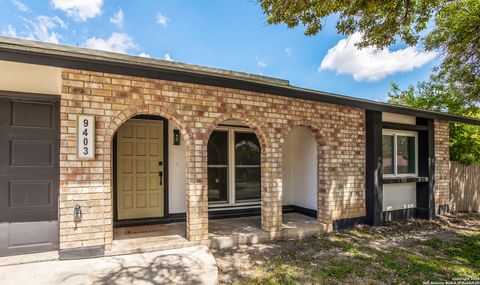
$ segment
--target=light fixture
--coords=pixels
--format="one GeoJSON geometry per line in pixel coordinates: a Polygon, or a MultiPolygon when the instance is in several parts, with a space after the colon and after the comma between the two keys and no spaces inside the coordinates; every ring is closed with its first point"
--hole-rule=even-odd
{"type": "Polygon", "coordinates": [[[174,129],[173,132],[174,138],[173,136],[173,141],[174,145],[180,145],[181,137],[180,138],[180,133],[179,129],[174,129]]]}

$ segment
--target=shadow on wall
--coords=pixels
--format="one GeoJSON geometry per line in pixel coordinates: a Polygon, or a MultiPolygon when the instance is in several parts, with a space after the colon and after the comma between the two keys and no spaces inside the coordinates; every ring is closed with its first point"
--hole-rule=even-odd
{"type": "MultiPolygon", "coordinates": [[[[365,188],[363,185],[363,181],[356,176],[350,175],[346,175],[339,181],[332,181],[332,185],[330,191],[335,197],[335,213],[333,214],[334,220],[339,219],[344,219],[348,218],[361,217],[365,215],[365,212],[359,211],[360,205],[365,205],[365,199],[364,201],[365,194],[364,192],[360,193],[356,191],[359,188],[365,188]]],[[[344,169],[350,166],[347,165],[342,165],[340,169],[344,169]]]]}
{"type": "Polygon", "coordinates": [[[98,272],[86,276],[82,274],[74,274],[67,277],[62,280],[61,284],[75,283],[74,280],[84,280],[89,279],[89,283],[98,285],[103,284],[145,284],[204,284],[202,277],[199,272],[202,268],[203,264],[198,258],[187,255],[170,254],[158,256],[150,261],[143,258],[137,265],[125,265],[125,261],[121,258],[112,258],[108,262],[108,269],[99,274],[98,272]]]}
{"type": "Polygon", "coordinates": [[[480,164],[466,166],[458,162],[452,161],[450,164],[451,185],[450,194],[450,203],[452,211],[467,212],[480,212],[480,164]]]}

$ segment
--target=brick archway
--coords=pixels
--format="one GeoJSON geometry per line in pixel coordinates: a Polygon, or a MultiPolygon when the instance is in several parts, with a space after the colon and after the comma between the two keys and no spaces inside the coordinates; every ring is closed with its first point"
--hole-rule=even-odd
{"type": "MultiPolygon", "coordinates": [[[[205,158],[205,167],[202,168],[206,178],[207,174],[206,162],[208,141],[211,134],[216,127],[223,122],[229,120],[235,120],[245,124],[253,130],[259,140],[261,147],[261,209],[261,218],[262,229],[269,232],[273,232],[281,230],[282,222],[281,188],[277,181],[278,175],[278,167],[275,167],[275,151],[272,146],[271,139],[271,135],[263,124],[256,120],[254,115],[244,110],[241,112],[236,112],[224,113],[214,119],[207,130],[203,138],[203,155],[205,158]]],[[[203,183],[208,184],[207,179],[203,183]]],[[[208,195],[205,199],[208,199],[208,195]]]]}
{"type": "MultiPolygon", "coordinates": [[[[113,175],[112,171],[113,159],[114,154],[112,153],[113,147],[113,139],[120,126],[133,117],[140,115],[150,115],[163,117],[173,123],[180,131],[187,148],[187,163],[189,159],[189,149],[192,145],[193,137],[192,133],[187,125],[179,119],[180,116],[164,107],[156,105],[140,105],[136,106],[131,106],[126,109],[121,111],[109,121],[111,122],[106,129],[104,140],[104,178],[105,192],[108,196],[106,205],[111,205],[104,211],[106,212],[113,213],[113,188],[112,190],[113,175]]],[[[113,223],[110,223],[110,227],[109,231],[111,232],[110,238],[106,238],[105,244],[108,245],[112,243],[113,237],[113,223]]],[[[189,188],[189,181],[187,178],[185,188],[187,192],[189,188]]],[[[189,168],[187,167],[186,171],[188,176],[189,168]]]]}
{"type": "Polygon", "coordinates": [[[283,154],[283,150],[286,137],[290,134],[293,128],[298,127],[304,127],[311,131],[315,139],[317,147],[317,220],[329,226],[332,222],[332,210],[329,203],[334,199],[330,196],[333,195],[330,190],[330,170],[329,166],[331,157],[330,150],[330,145],[328,142],[327,137],[320,127],[315,123],[305,120],[297,120],[288,124],[287,128],[282,131],[279,142],[280,150],[283,154]]]}
{"type": "Polygon", "coordinates": [[[252,115],[246,112],[241,113],[225,113],[216,118],[207,130],[205,137],[205,143],[207,144],[210,136],[214,129],[218,127],[218,125],[225,121],[230,120],[237,120],[246,125],[254,131],[261,145],[262,151],[268,147],[269,147],[269,139],[267,134],[264,130],[264,126],[259,123],[252,115]]]}
{"type": "Polygon", "coordinates": [[[140,105],[138,106],[132,106],[124,110],[119,112],[116,116],[112,118],[109,125],[106,129],[105,139],[105,143],[110,144],[107,147],[111,146],[114,136],[120,126],[129,119],[137,115],[151,115],[160,116],[165,118],[172,122],[179,128],[183,138],[187,145],[191,145],[191,141],[193,138],[190,130],[188,126],[177,118],[181,117],[174,112],[173,112],[162,106],[146,105],[140,105]]]}

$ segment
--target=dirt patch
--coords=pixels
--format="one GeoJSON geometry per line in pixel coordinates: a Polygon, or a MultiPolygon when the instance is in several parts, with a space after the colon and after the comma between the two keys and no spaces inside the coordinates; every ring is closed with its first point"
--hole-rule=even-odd
{"type": "Polygon", "coordinates": [[[480,259],[476,262],[477,255],[469,251],[480,251],[480,241],[480,218],[480,214],[456,214],[441,216],[432,221],[415,219],[415,220],[392,222],[384,226],[374,228],[363,224],[352,229],[324,235],[320,237],[301,240],[282,241],[268,244],[246,245],[225,249],[212,250],[219,268],[219,284],[292,284],[305,283],[316,284],[320,283],[333,284],[353,283],[357,284],[418,283],[425,281],[451,280],[456,277],[480,277],[480,259]]]}

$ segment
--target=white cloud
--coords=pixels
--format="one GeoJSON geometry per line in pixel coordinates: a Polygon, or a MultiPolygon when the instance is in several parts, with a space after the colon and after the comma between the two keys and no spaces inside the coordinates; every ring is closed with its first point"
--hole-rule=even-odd
{"type": "Polygon", "coordinates": [[[322,61],[319,70],[333,70],[340,74],[351,74],[356,81],[376,81],[394,73],[411,71],[424,65],[435,58],[437,54],[433,52],[420,51],[417,47],[409,47],[393,51],[386,48],[378,50],[372,47],[359,49],[354,45],[361,40],[361,34],[355,33],[348,39],[342,39],[332,48],[328,52],[322,61]]]}
{"type": "Polygon", "coordinates": [[[17,0],[11,0],[11,1],[17,8],[18,9],[23,12],[27,13],[30,12],[30,8],[28,6],[21,2],[17,0]]]}
{"type": "Polygon", "coordinates": [[[163,26],[167,26],[168,22],[170,22],[170,19],[165,16],[159,12],[156,14],[156,18],[157,24],[159,24],[163,26]]]}
{"type": "Polygon", "coordinates": [[[112,35],[107,39],[98,38],[94,37],[87,39],[82,45],[88,48],[107,51],[121,53],[127,53],[129,50],[137,48],[137,46],[131,37],[124,33],[112,33],[112,35]]]}
{"type": "Polygon", "coordinates": [[[58,44],[63,36],[54,30],[58,28],[66,29],[67,27],[65,23],[57,16],[52,17],[44,16],[39,16],[32,20],[22,18],[25,23],[28,30],[24,38],[29,39],[52,43],[58,44]]]}
{"type": "Polygon", "coordinates": [[[46,42],[58,44],[62,38],[62,35],[56,31],[58,28],[65,29],[68,27],[58,16],[50,17],[41,15],[31,20],[23,17],[19,17],[24,21],[25,30],[21,31],[18,34],[17,31],[13,26],[9,25],[0,33],[4,36],[10,37],[21,38],[46,42]]]}
{"type": "Polygon", "coordinates": [[[164,60],[169,61],[174,61],[172,57],[171,57],[169,53],[166,53],[164,56],[164,60]]]}
{"type": "Polygon", "coordinates": [[[6,29],[2,31],[2,36],[17,38],[18,36],[15,28],[10,25],[8,25],[6,29]]]}
{"type": "Polygon", "coordinates": [[[151,56],[148,54],[143,52],[138,55],[140,57],[150,58],[151,56]]]}
{"type": "Polygon", "coordinates": [[[288,56],[290,56],[292,54],[293,50],[289,47],[288,47],[284,49],[285,54],[288,56]]]}
{"type": "Polygon", "coordinates": [[[124,27],[123,26],[124,18],[124,14],[121,8],[110,18],[110,22],[116,25],[120,28],[124,27]]]}
{"type": "Polygon", "coordinates": [[[90,18],[93,18],[101,14],[102,10],[103,0],[51,0],[51,3],[54,9],[59,9],[67,13],[67,15],[71,17],[77,21],[85,21],[90,18]]]}
{"type": "Polygon", "coordinates": [[[264,68],[268,66],[268,64],[263,60],[259,60],[261,59],[257,60],[257,67],[260,68],[264,68]]]}

